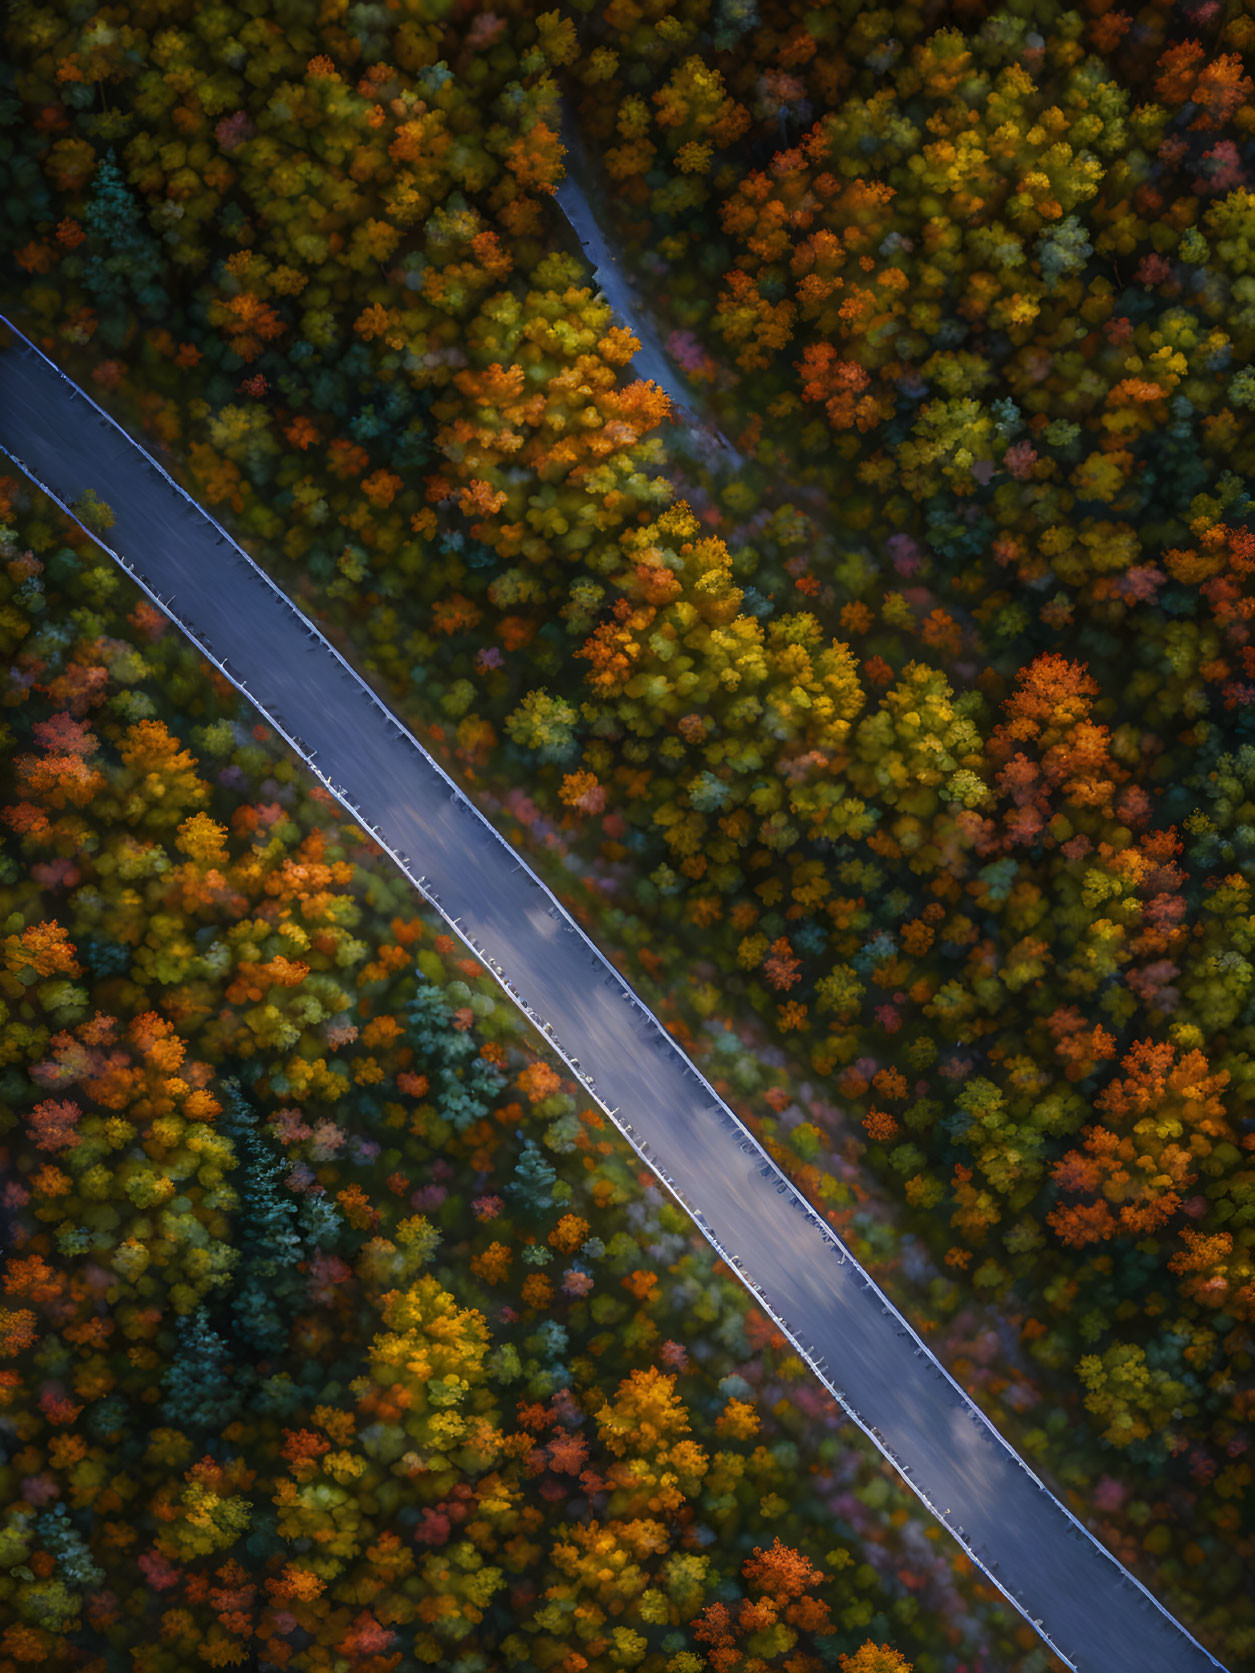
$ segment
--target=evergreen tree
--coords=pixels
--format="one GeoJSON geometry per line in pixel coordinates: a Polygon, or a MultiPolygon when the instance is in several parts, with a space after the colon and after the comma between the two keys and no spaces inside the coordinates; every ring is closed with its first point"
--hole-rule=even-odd
{"type": "Polygon", "coordinates": [[[239,1199],[236,1242],[240,1257],[231,1294],[231,1328],[252,1350],[268,1358],[281,1353],[287,1341],[290,1315],[301,1285],[296,1271],[302,1255],[297,1203],[284,1184],[284,1162],[259,1130],[258,1117],[234,1080],[224,1082],[225,1098],[218,1129],[231,1138],[239,1165],[233,1182],[239,1199]]]}
{"type": "Polygon", "coordinates": [[[241,1390],[232,1375],[228,1344],[213,1328],[204,1305],[178,1320],[178,1345],[163,1379],[165,1394],[160,1410],[163,1422],[190,1435],[215,1435],[238,1415],[242,1407],[241,1390]]]}
{"type": "MultiPolygon", "coordinates": [[[[489,1114],[504,1082],[504,1077],[494,1065],[477,1055],[464,1069],[446,1061],[439,1068],[435,1077],[438,1106],[441,1114],[460,1133],[489,1114]]],[[[441,1040],[437,1059],[451,1048],[462,1055],[459,1043],[470,1038],[469,1034],[452,1031],[441,1040]]]]}
{"type": "Polygon", "coordinates": [[[83,218],[88,253],[82,277],[100,312],[100,335],[112,347],[121,348],[126,338],[128,304],[133,302],[148,318],[161,318],[169,309],[165,259],[110,149],[95,170],[83,218]]]}
{"type": "Polygon", "coordinates": [[[416,1049],[424,1058],[438,1053],[445,1036],[452,1032],[452,1016],[437,987],[430,982],[422,981],[418,985],[415,995],[406,1008],[409,1036],[416,1049]]]}
{"type": "Polygon", "coordinates": [[[334,1203],[325,1196],[307,1195],[301,1199],[299,1214],[304,1242],[307,1247],[330,1251],[338,1245],[344,1226],[344,1221],[334,1203]]]}
{"type": "Polygon", "coordinates": [[[556,1172],[545,1159],[534,1141],[529,1138],[524,1143],[522,1153],[505,1188],[507,1195],[518,1204],[522,1212],[538,1216],[543,1215],[553,1204],[552,1187],[556,1179],[556,1172]]]}
{"type": "Polygon", "coordinates": [[[59,1502],[35,1518],[35,1528],[42,1545],[57,1558],[57,1577],[72,1588],[85,1589],[99,1586],[105,1579],[104,1571],[93,1562],[88,1546],[71,1520],[65,1502],[59,1502]]]}

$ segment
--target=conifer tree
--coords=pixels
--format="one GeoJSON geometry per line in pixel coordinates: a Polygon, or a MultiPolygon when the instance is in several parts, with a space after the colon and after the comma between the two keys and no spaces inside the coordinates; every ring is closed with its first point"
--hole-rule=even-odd
{"type": "Polygon", "coordinates": [[[520,1158],[506,1187],[506,1194],[519,1205],[523,1212],[537,1216],[544,1214],[552,1205],[552,1187],[556,1179],[556,1172],[544,1158],[534,1141],[530,1138],[525,1140],[520,1158]]]}
{"type": "Polygon", "coordinates": [[[230,1301],[232,1331],[258,1353],[269,1358],[281,1352],[287,1340],[287,1318],[300,1287],[296,1270],[302,1254],[297,1203],[283,1184],[284,1164],[271,1144],[260,1134],[256,1112],[244,1097],[237,1082],[228,1079],[219,1129],[231,1138],[240,1165],[233,1177],[240,1204],[235,1237],[240,1256],[230,1301]]]}
{"type": "Polygon", "coordinates": [[[196,1435],[214,1436],[240,1413],[243,1390],[233,1372],[228,1344],[212,1325],[204,1304],[178,1320],[178,1345],[163,1379],[165,1394],[160,1408],[163,1421],[176,1429],[196,1435]]]}
{"type": "Polygon", "coordinates": [[[166,266],[160,247],[147,226],[141,210],[122,173],[112,147],[96,167],[83,218],[88,252],[82,280],[99,308],[101,336],[110,347],[121,348],[126,338],[126,309],[131,300],[150,318],[160,318],[168,303],[166,266]]]}

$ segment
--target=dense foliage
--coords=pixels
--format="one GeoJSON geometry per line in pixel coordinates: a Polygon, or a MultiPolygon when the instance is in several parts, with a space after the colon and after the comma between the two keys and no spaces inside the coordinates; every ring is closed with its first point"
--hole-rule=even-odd
{"type": "MultiPolygon", "coordinates": [[[[1251,830],[1255,828],[1252,470],[1255,27],[1240,0],[871,6],[758,0],[613,0],[612,5],[347,7],[86,4],[15,5],[8,33],[9,292],[44,342],[170,449],[180,471],[290,587],[343,624],[358,656],[501,808],[598,868],[590,921],[639,978],[663,971],[694,1036],[731,1049],[752,1016],[862,1136],[859,1156],[965,1297],[1014,1322],[1037,1398],[1063,1425],[1025,1424],[1035,1461],[1061,1466],[1122,1550],[1234,1665],[1255,1657],[1255,1610],[1239,1577],[1255,1558],[1250,1462],[1255,1271],[1251,830]],[[634,341],[598,297],[550,193],[563,170],[563,106],[628,267],[644,276],[695,397],[748,457],[743,471],[720,474],[670,424],[666,395],[629,374],[634,341]]],[[[772,1130],[777,1152],[826,1211],[840,1213],[838,1127],[805,1118],[772,1130]]]]}
{"type": "Polygon", "coordinates": [[[480,1673],[507,1667],[699,1673],[702,1668],[880,1673],[952,1669],[974,1655],[1036,1673],[1052,1664],[869,1449],[600,1115],[536,1051],[497,985],[415,906],[402,879],[162,618],[71,526],[7,481],[0,525],[4,709],[19,798],[2,806],[0,1135],[7,1251],[0,1308],[0,1668],[181,1670],[200,1665],[375,1672],[427,1664],[480,1673]]]}

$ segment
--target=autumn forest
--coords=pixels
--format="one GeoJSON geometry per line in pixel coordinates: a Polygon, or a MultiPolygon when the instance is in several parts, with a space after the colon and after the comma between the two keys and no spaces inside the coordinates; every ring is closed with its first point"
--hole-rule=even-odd
{"type": "MultiPolygon", "coordinates": [[[[881,7],[855,0],[269,0],[13,0],[0,57],[0,306],[145,446],[319,625],[566,905],[976,1402],[1062,1501],[1232,1673],[1255,1670],[1255,518],[1255,20],[1241,0],[927,0],[881,7]],[[641,343],[598,287],[557,188],[582,191],[675,372],[672,392],[632,370],[641,343]]],[[[284,742],[95,545],[114,513],[90,494],[67,517],[19,474],[0,474],[0,1672],[180,1673],[203,1664],[309,1673],[612,1673],[1058,1673],[1059,1663],[880,1457],[496,983],[284,742]]]]}

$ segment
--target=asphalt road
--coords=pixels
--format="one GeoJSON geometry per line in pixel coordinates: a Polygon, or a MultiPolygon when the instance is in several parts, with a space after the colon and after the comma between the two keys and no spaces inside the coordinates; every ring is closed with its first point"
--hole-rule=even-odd
{"type": "Polygon", "coordinates": [[[641,344],[630,365],[634,376],[655,382],[669,395],[676,419],[703,436],[726,467],[744,465],[744,457],[730,440],[709,421],[681,373],[667,357],[657,328],[613,251],[597,219],[581,177],[579,140],[573,128],[564,124],[562,140],[567,152],[567,173],[554,192],[555,201],[576,236],[606,301],[641,344]]]}
{"type": "Polygon", "coordinates": [[[237,684],[386,848],[456,930],[550,1034],[557,1050],[669,1186],[858,1423],[997,1585],[1065,1661],[1083,1673],[1194,1673],[1219,1666],[1050,1495],[959,1388],[543,885],[297,608],[144,451],[18,334],[0,357],[0,449],[64,506],[89,486],[111,505],[118,519],[102,544],[237,684]]]}

